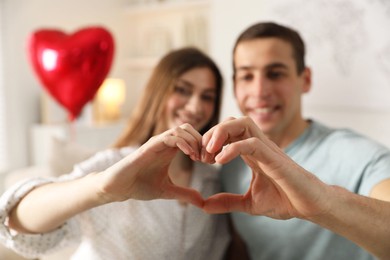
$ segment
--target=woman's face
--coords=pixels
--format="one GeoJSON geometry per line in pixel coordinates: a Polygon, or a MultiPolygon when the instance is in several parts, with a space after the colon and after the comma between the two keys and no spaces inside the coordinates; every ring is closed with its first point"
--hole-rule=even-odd
{"type": "Polygon", "coordinates": [[[165,117],[167,121],[166,123],[168,128],[172,128],[180,125],[184,123],[190,123],[195,129],[199,131],[208,124],[212,117],[216,108],[216,94],[217,96],[216,80],[212,71],[206,67],[201,67],[192,69],[184,73],[180,76],[175,84],[172,95],[168,99],[165,111],[165,117]]]}

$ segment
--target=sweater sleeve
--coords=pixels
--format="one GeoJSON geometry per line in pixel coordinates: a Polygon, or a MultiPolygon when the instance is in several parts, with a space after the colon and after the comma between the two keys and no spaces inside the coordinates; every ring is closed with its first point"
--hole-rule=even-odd
{"type": "Polygon", "coordinates": [[[0,198],[0,242],[17,253],[28,258],[35,258],[55,251],[66,246],[72,241],[76,242],[80,236],[80,232],[77,224],[75,218],[70,219],[62,226],[50,232],[42,234],[27,234],[19,233],[9,228],[7,224],[9,213],[18,202],[29,192],[36,187],[54,181],[53,179],[35,178],[17,183],[8,189],[0,198]]]}
{"type": "Polygon", "coordinates": [[[80,178],[90,173],[104,170],[121,159],[131,151],[123,150],[108,150],[98,153],[87,160],[75,166],[71,173],[55,178],[33,178],[16,183],[5,192],[3,194],[0,199],[0,242],[9,248],[21,255],[28,258],[36,258],[56,251],[69,245],[80,242],[82,236],[80,226],[81,216],[76,216],[68,220],[60,227],[50,232],[39,234],[27,234],[19,233],[9,228],[7,224],[10,211],[14,208],[25,195],[35,188],[48,183],[65,181],[80,178]]]}

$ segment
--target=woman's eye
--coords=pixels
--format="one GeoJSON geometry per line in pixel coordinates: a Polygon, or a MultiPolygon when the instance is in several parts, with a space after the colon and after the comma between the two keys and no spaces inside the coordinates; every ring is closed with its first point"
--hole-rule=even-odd
{"type": "Polygon", "coordinates": [[[184,87],[180,86],[175,86],[174,88],[174,92],[182,95],[191,95],[191,91],[184,87]]]}
{"type": "Polygon", "coordinates": [[[216,98],[215,95],[202,95],[202,99],[205,101],[210,102],[214,102],[216,98]]]}

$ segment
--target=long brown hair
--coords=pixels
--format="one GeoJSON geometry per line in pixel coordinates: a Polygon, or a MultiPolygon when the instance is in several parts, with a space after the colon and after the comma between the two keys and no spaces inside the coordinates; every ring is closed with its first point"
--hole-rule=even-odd
{"type": "Polygon", "coordinates": [[[202,67],[209,68],[214,74],[216,82],[216,99],[215,110],[210,121],[200,132],[202,134],[214,125],[218,123],[222,96],[222,89],[223,81],[220,71],[214,61],[203,52],[193,47],[188,47],[172,51],[165,55],[155,67],[147,83],[142,96],[129,119],[128,124],[124,131],[115,143],[113,147],[122,147],[132,145],[141,145],[153,136],[167,129],[157,129],[157,124],[159,120],[163,120],[162,112],[164,112],[167,100],[173,92],[175,83],[182,74],[192,69],[202,67]]]}

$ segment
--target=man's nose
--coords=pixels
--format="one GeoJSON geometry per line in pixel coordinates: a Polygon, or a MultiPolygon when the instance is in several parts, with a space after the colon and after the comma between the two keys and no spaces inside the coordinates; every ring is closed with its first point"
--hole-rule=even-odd
{"type": "Polygon", "coordinates": [[[265,77],[261,76],[258,76],[254,82],[254,85],[252,90],[254,95],[258,96],[260,98],[266,98],[270,96],[271,94],[271,85],[269,81],[265,77]]]}

